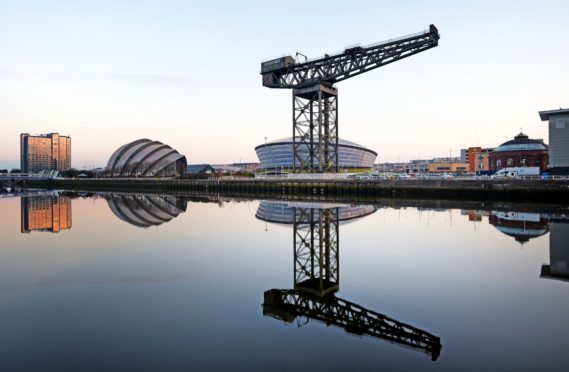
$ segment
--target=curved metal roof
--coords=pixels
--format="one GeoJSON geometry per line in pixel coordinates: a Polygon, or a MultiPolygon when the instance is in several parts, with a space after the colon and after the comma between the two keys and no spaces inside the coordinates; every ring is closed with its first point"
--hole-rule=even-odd
{"type": "MultiPolygon", "coordinates": [[[[376,155],[378,154],[376,152],[368,148],[354,142],[339,138],[338,141],[338,145],[344,147],[349,147],[359,149],[370,152],[376,155]]],[[[278,139],[256,146],[255,149],[256,150],[263,147],[273,146],[283,144],[292,144],[293,140],[292,137],[282,138],[278,139]]],[[[319,137],[315,136],[315,141],[317,141],[319,137]]]]}
{"type": "Polygon", "coordinates": [[[173,163],[181,159],[185,160],[185,156],[170,147],[158,141],[152,141],[148,139],[138,139],[122,146],[113,153],[108,162],[107,169],[113,176],[129,177],[127,176],[152,176],[158,173],[173,163]]]}
{"type": "Polygon", "coordinates": [[[120,219],[134,226],[145,228],[152,226],[157,226],[169,221],[186,211],[187,205],[185,201],[173,196],[130,194],[108,194],[106,198],[111,211],[120,219]]]}
{"type": "Polygon", "coordinates": [[[493,152],[519,151],[540,150],[547,150],[548,148],[546,144],[542,140],[530,139],[525,133],[520,133],[512,139],[502,144],[493,150],[493,152]]]}

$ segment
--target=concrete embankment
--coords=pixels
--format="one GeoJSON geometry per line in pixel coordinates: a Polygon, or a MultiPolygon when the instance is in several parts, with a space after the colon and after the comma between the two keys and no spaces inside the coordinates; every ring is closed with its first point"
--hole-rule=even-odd
{"type": "Polygon", "coordinates": [[[30,188],[43,188],[90,191],[147,191],[170,192],[195,192],[207,194],[234,195],[257,197],[273,195],[304,195],[332,197],[347,196],[374,198],[455,199],[462,200],[504,200],[526,202],[569,203],[569,180],[499,180],[495,179],[475,180],[357,180],[296,180],[214,179],[200,180],[178,179],[71,179],[31,180],[20,181],[19,186],[30,188]]]}

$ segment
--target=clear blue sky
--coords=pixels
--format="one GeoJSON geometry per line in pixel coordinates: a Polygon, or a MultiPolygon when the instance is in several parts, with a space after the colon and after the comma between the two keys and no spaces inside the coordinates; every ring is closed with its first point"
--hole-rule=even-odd
{"type": "Polygon", "coordinates": [[[257,160],[253,147],[265,141],[291,135],[291,91],[263,89],[259,73],[261,60],[298,51],[312,57],[336,51],[354,43],[366,44],[423,30],[432,22],[439,28],[442,36],[439,47],[339,84],[340,137],[366,145],[378,152],[382,162],[441,156],[468,146],[496,146],[522,129],[532,137],[547,139],[546,123],[540,123],[537,111],[569,106],[569,21],[569,1],[476,1],[466,5],[455,1],[295,1],[279,2],[257,1],[0,1],[0,167],[19,167],[19,132],[37,133],[56,132],[73,136],[73,167],[104,166],[111,153],[123,143],[142,137],[160,140],[186,154],[190,163],[219,163],[257,160]]]}

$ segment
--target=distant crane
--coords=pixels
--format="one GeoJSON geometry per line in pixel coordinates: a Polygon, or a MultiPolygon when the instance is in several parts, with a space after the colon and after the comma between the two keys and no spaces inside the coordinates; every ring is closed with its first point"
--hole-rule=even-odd
{"type": "Polygon", "coordinates": [[[440,38],[438,30],[433,24],[426,31],[366,46],[352,46],[337,54],[333,54],[299,63],[291,55],[263,62],[261,66],[262,83],[264,87],[293,89],[293,172],[321,173],[326,172],[338,172],[338,92],[334,84],[352,77],[427,50],[437,46],[440,38]]]}

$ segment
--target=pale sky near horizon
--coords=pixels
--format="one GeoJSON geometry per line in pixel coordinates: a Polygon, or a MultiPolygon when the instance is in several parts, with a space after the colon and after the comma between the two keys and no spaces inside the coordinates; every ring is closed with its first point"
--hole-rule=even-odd
{"type": "Polygon", "coordinates": [[[442,36],[438,47],[338,84],[340,136],[378,151],[381,162],[454,155],[467,146],[495,147],[518,133],[521,129],[532,138],[547,138],[547,124],[540,121],[537,111],[569,106],[569,21],[569,1],[476,1],[469,4],[453,1],[294,1],[280,2],[254,1],[14,1],[0,0],[0,168],[19,167],[19,132],[58,133],[72,136],[72,164],[77,168],[105,165],[112,152],[125,143],[140,138],[159,140],[186,154],[189,163],[222,163],[256,161],[255,145],[291,135],[291,91],[262,88],[259,72],[262,60],[298,51],[311,57],[339,51],[349,44],[367,44],[420,31],[435,23],[442,36]]]}

